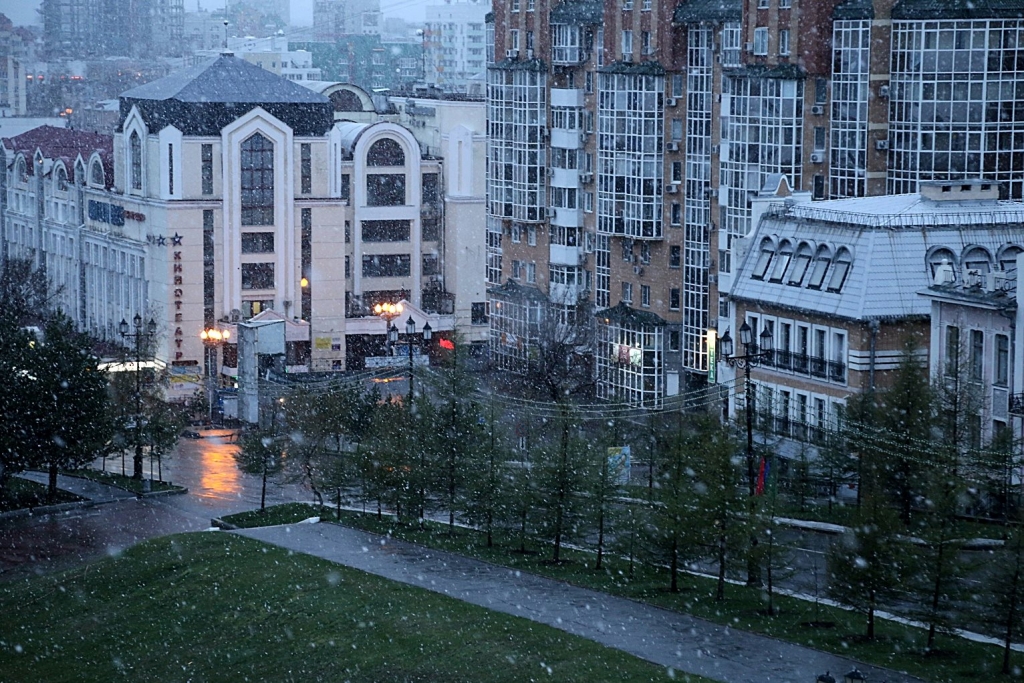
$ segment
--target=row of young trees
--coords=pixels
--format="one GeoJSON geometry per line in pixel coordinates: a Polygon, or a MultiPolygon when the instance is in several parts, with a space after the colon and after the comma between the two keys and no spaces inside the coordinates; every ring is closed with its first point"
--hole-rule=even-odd
{"type": "MultiPolygon", "coordinates": [[[[566,543],[586,545],[595,551],[595,566],[600,569],[608,553],[628,559],[630,572],[639,561],[668,566],[668,588],[678,591],[680,573],[698,563],[716,569],[718,599],[724,598],[729,572],[739,573],[751,560],[766,570],[767,611],[774,613],[775,582],[790,564],[790,550],[780,539],[774,480],[750,507],[741,452],[732,429],[705,413],[652,413],[643,421],[604,418],[579,410],[557,391],[549,392],[543,405],[524,400],[511,409],[507,398],[477,393],[473,378],[451,358],[439,370],[425,373],[417,384],[427,389],[412,402],[347,385],[324,391],[300,389],[283,396],[276,426],[244,435],[239,460],[247,470],[269,477],[284,471],[305,479],[321,499],[357,501],[366,508],[392,511],[405,523],[422,524],[425,517],[444,515],[451,531],[458,520],[478,526],[491,544],[499,532],[523,551],[539,542],[550,551],[550,562],[562,561],[566,543]],[[645,476],[624,482],[609,455],[609,447],[640,443],[633,452],[645,462],[645,476]]],[[[939,387],[933,387],[910,350],[890,389],[851,403],[844,427],[830,435],[815,468],[859,485],[855,523],[828,555],[829,594],[864,613],[868,638],[874,637],[875,612],[885,608],[907,609],[929,626],[928,648],[934,648],[936,634],[953,630],[974,612],[976,591],[966,591],[962,529],[958,518],[971,498],[964,480],[977,474],[981,450],[975,448],[965,408],[954,421],[956,403],[939,387]]],[[[987,587],[999,596],[999,611],[986,604],[983,619],[999,618],[1008,643],[1020,636],[1019,599],[1024,542],[1013,530],[1004,550],[988,555],[987,587]]]]}
{"type": "Polygon", "coordinates": [[[952,632],[969,620],[996,625],[1004,638],[1004,674],[1009,672],[1010,644],[1021,636],[1020,571],[1024,559],[1020,501],[1014,489],[1019,486],[1020,448],[1009,429],[996,431],[988,444],[983,444],[980,416],[984,414],[986,387],[970,378],[963,351],[953,354],[937,378],[931,380],[912,343],[906,349],[890,386],[884,391],[863,394],[848,403],[847,423],[826,458],[834,458],[831,464],[857,482],[857,515],[845,542],[834,547],[829,558],[833,595],[865,613],[869,638],[874,636],[875,613],[881,607],[909,606],[909,615],[928,625],[927,650],[936,648],[936,634],[952,632]],[[1005,538],[1004,548],[970,559],[962,550],[969,534],[963,520],[980,513],[1004,523],[1003,528],[993,526],[990,535],[1005,538]],[[983,583],[968,583],[968,576],[983,583]]]}

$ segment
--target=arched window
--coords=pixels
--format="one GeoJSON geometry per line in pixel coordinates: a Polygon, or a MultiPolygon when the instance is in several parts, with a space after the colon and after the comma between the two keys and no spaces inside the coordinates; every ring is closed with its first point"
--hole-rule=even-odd
{"type": "Polygon", "coordinates": [[[992,258],[989,252],[985,249],[981,247],[971,247],[964,252],[961,259],[965,271],[977,271],[978,277],[983,277],[992,270],[992,258]]]}
{"type": "Polygon", "coordinates": [[[98,159],[92,163],[90,181],[94,186],[105,187],[105,178],[102,164],[98,159]]]}
{"type": "Polygon", "coordinates": [[[84,184],[85,180],[85,169],[83,163],[79,159],[75,166],[74,177],[74,181],[76,185],[84,184]]]}
{"type": "Polygon", "coordinates": [[[823,285],[825,276],[831,261],[831,250],[826,246],[822,245],[818,249],[815,254],[812,264],[811,273],[809,277],[807,287],[814,289],[820,289],[823,285]]]}
{"type": "Polygon", "coordinates": [[[1016,271],[1017,266],[1016,263],[1017,255],[1023,251],[1022,248],[1016,245],[1006,245],[1000,250],[998,258],[1000,269],[1005,272],[1016,271]]]}
{"type": "Polygon", "coordinates": [[[142,190],[142,157],[141,140],[137,131],[133,131],[130,136],[129,143],[129,147],[131,174],[131,188],[134,190],[142,190]]]}
{"type": "Polygon", "coordinates": [[[929,274],[933,281],[936,274],[937,268],[945,263],[952,267],[952,273],[955,281],[956,276],[957,266],[956,258],[950,249],[942,247],[932,250],[928,256],[929,274]]]}
{"type": "Polygon", "coordinates": [[[852,255],[848,249],[840,247],[834,260],[832,274],[828,281],[827,291],[837,293],[841,291],[852,267],[852,255]]]}
{"type": "Polygon", "coordinates": [[[764,279],[775,252],[775,248],[771,240],[767,239],[762,241],[757,259],[751,273],[752,279],[764,279]]]}
{"type": "Polygon", "coordinates": [[[362,102],[357,94],[348,90],[340,90],[331,94],[329,98],[336,112],[361,112],[363,109],[362,102]]]}
{"type": "Polygon", "coordinates": [[[274,225],[274,154],[273,143],[261,134],[257,132],[241,143],[241,224],[246,226],[267,225],[274,225]]]}
{"type": "Polygon", "coordinates": [[[16,172],[16,178],[17,182],[24,183],[28,181],[27,165],[24,158],[19,158],[17,163],[16,172]]]}
{"type": "Polygon", "coordinates": [[[56,172],[56,184],[57,190],[62,192],[66,192],[68,188],[67,175],[65,170],[63,167],[59,167],[56,172]]]}
{"type": "Polygon", "coordinates": [[[389,138],[382,138],[371,145],[367,153],[367,166],[404,166],[405,162],[405,155],[401,146],[396,140],[389,138]]]}

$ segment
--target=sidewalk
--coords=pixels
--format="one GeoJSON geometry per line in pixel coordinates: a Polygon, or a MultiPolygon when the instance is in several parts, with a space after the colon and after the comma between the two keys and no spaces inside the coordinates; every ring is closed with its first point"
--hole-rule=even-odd
{"type": "Polygon", "coordinates": [[[829,670],[837,680],[856,666],[871,683],[921,683],[919,679],[768,637],[730,629],[700,619],[460,556],[332,524],[300,524],[249,529],[231,532],[446,595],[493,610],[533,620],[601,643],[666,667],[728,683],[788,683],[810,681],[829,670]]]}

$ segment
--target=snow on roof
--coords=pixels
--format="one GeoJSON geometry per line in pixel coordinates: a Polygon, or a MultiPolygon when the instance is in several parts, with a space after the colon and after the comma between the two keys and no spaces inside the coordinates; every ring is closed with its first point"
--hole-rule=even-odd
{"type": "Polygon", "coordinates": [[[0,139],[0,143],[14,154],[23,153],[28,161],[28,173],[35,173],[34,156],[37,150],[42,152],[44,159],[53,161],[59,159],[63,160],[68,169],[69,178],[74,178],[74,163],[79,154],[86,164],[94,151],[99,153],[107,174],[112,179],[113,135],[88,132],[48,125],[42,125],[14,137],[0,139]]]}
{"type": "Polygon", "coordinates": [[[853,320],[905,318],[928,315],[931,302],[918,294],[932,284],[928,255],[942,246],[958,256],[971,246],[980,246],[997,255],[1005,245],[1024,246],[1024,203],[994,200],[980,201],[930,201],[916,194],[826,201],[772,206],[749,237],[742,241],[750,248],[736,271],[730,293],[733,298],[853,320]],[[802,247],[816,257],[820,252],[834,260],[839,250],[846,249],[852,265],[839,291],[829,291],[828,284],[836,263],[830,264],[820,288],[808,288],[813,261],[798,285],[790,284],[795,258],[777,281],[771,281],[776,261],[774,257],[760,278],[754,277],[763,245],[776,252],[785,243],[797,254],[802,247]]]}
{"type": "Polygon", "coordinates": [[[327,99],[312,90],[232,55],[223,54],[122,93],[121,97],[142,100],[173,100],[196,103],[323,103],[327,99]]]}

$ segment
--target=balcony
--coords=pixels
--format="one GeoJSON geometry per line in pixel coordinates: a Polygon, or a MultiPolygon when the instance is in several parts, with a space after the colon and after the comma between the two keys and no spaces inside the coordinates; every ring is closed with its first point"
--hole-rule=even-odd
{"type": "Polygon", "coordinates": [[[454,313],[454,308],[455,294],[436,288],[426,288],[421,291],[422,301],[422,308],[425,313],[444,315],[450,315],[454,313]]]}
{"type": "Polygon", "coordinates": [[[821,378],[827,378],[827,373],[828,363],[824,358],[818,357],[810,357],[809,362],[809,373],[812,377],[821,378]]]}
{"type": "Polygon", "coordinates": [[[1016,394],[1012,394],[1009,399],[1009,413],[1013,415],[1024,416],[1024,393],[1018,393],[1016,394]]]}
{"type": "Polygon", "coordinates": [[[564,88],[552,88],[550,92],[551,99],[550,104],[553,107],[558,107],[581,108],[584,106],[584,90],[577,88],[570,89],[564,88]]]}
{"type": "Polygon", "coordinates": [[[846,364],[840,361],[828,361],[829,375],[829,380],[836,382],[846,382],[846,364]]]}
{"type": "Polygon", "coordinates": [[[583,211],[580,209],[558,208],[552,208],[551,224],[556,226],[576,228],[583,226],[583,211]]]}
{"type": "Polygon", "coordinates": [[[550,131],[550,143],[552,147],[564,149],[579,149],[583,147],[583,143],[580,129],[570,129],[552,128],[550,131]]]}

